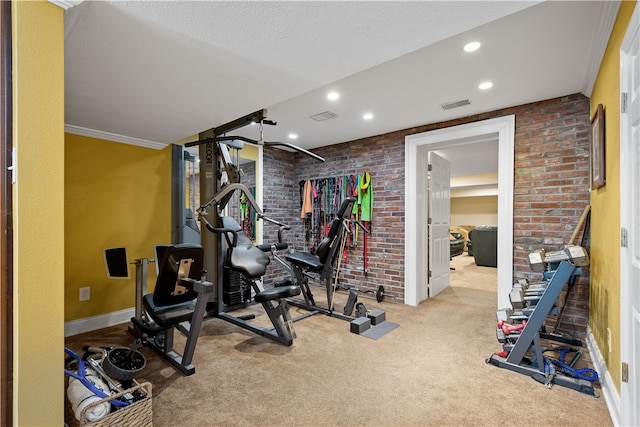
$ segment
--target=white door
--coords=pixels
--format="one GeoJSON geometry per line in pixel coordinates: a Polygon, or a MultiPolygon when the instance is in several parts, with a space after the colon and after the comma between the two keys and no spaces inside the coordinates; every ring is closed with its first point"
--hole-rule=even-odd
{"type": "Polygon", "coordinates": [[[450,162],[430,151],[428,155],[429,171],[429,223],[428,227],[429,239],[429,260],[428,264],[429,290],[429,297],[433,297],[450,285],[450,240],[449,236],[450,218],[450,162]]]}
{"type": "Polygon", "coordinates": [[[621,346],[620,350],[622,367],[621,384],[621,425],[640,425],[640,239],[640,33],[640,12],[636,6],[621,48],[621,91],[627,94],[627,113],[621,112],[620,165],[620,185],[622,241],[621,256],[621,282],[620,286],[621,298],[621,346]]]}

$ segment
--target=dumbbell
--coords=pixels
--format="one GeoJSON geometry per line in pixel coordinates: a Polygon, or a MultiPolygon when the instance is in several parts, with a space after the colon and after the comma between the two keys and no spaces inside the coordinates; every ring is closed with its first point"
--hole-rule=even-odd
{"type": "Polygon", "coordinates": [[[589,265],[589,259],[587,251],[583,247],[574,245],[566,245],[564,249],[556,251],[550,251],[548,252],[543,249],[537,250],[528,254],[528,261],[532,271],[539,272],[545,271],[548,264],[551,263],[558,263],[567,260],[571,260],[575,266],[579,267],[589,265]]]}
{"type": "Polygon", "coordinates": [[[535,251],[528,254],[528,260],[531,270],[537,272],[543,272],[547,270],[548,264],[553,263],[558,263],[565,260],[569,260],[570,256],[563,250],[553,251],[547,251],[544,249],[540,249],[535,251]]]}
{"type": "Polygon", "coordinates": [[[548,282],[538,282],[533,284],[525,283],[527,284],[518,283],[514,284],[512,290],[518,290],[524,294],[522,295],[537,295],[542,293],[547,289],[548,282]]]}
{"type": "Polygon", "coordinates": [[[535,293],[527,293],[523,292],[519,289],[512,289],[509,294],[509,299],[514,310],[521,310],[531,306],[535,306],[542,296],[543,292],[535,293]]]}
{"type": "Polygon", "coordinates": [[[501,309],[496,311],[496,317],[497,321],[501,320],[508,323],[517,322],[528,319],[529,315],[526,314],[522,311],[516,311],[511,308],[501,309]]]}
{"type": "Polygon", "coordinates": [[[586,249],[580,246],[572,245],[568,245],[565,247],[565,251],[572,260],[573,264],[577,267],[588,266],[589,264],[589,257],[586,249]]]}
{"type": "Polygon", "coordinates": [[[511,335],[505,334],[503,330],[497,327],[496,332],[496,337],[498,341],[499,342],[505,344],[511,344],[518,340],[519,335],[511,335]]]}
{"type": "Polygon", "coordinates": [[[496,338],[500,343],[504,343],[515,342],[526,325],[526,320],[523,320],[521,324],[517,325],[512,325],[505,322],[499,319],[498,323],[498,327],[496,330],[496,338]]]}
{"type": "Polygon", "coordinates": [[[527,320],[522,320],[521,324],[515,325],[509,324],[503,321],[504,320],[500,320],[497,322],[498,328],[499,328],[506,334],[519,333],[523,330],[527,323],[527,320]]]}
{"type": "Polygon", "coordinates": [[[546,266],[545,259],[546,252],[543,248],[535,251],[528,254],[528,260],[531,270],[535,272],[542,272],[546,270],[546,266]]]}

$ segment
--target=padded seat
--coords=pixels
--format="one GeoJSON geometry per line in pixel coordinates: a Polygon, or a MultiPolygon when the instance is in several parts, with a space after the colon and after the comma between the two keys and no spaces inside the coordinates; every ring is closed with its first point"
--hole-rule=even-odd
{"type": "Polygon", "coordinates": [[[234,248],[231,254],[230,267],[234,270],[239,272],[245,276],[251,278],[257,278],[263,276],[270,261],[269,257],[262,251],[252,244],[246,245],[240,244],[234,248]]]}
{"type": "Polygon", "coordinates": [[[177,244],[171,246],[166,250],[160,263],[160,268],[152,298],[153,307],[162,307],[179,305],[187,301],[196,300],[197,294],[193,289],[184,289],[184,292],[175,292],[176,285],[182,275],[195,280],[200,280],[203,268],[203,250],[200,245],[186,244],[177,244]]]}
{"type": "Polygon", "coordinates": [[[315,254],[308,252],[296,252],[290,253],[285,256],[286,260],[306,270],[317,272],[323,269],[330,255],[335,255],[337,248],[340,228],[345,215],[349,215],[355,199],[349,198],[343,202],[336,218],[332,221],[331,226],[327,234],[318,245],[315,254]]]}
{"type": "MultiPolygon", "coordinates": [[[[132,333],[142,340],[144,344],[149,346],[175,368],[187,376],[196,372],[192,360],[202,322],[205,316],[207,302],[214,287],[212,283],[206,281],[203,274],[203,250],[200,245],[186,244],[176,244],[167,247],[158,263],[159,271],[153,294],[147,294],[142,297],[142,303],[146,316],[132,317],[132,333]],[[182,356],[174,348],[174,334],[176,330],[184,334],[186,340],[182,356]]],[[[146,272],[142,270],[135,273],[141,273],[139,277],[146,277],[146,272]]],[[[144,269],[148,264],[141,263],[144,269]]],[[[147,285],[138,282],[138,286],[147,285]]]]}
{"type": "Polygon", "coordinates": [[[254,298],[255,302],[262,303],[268,301],[277,300],[281,299],[295,296],[300,294],[300,288],[295,285],[289,285],[287,286],[275,287],[264,290],[256,294],[254,298]]]}
{"type": "Polygon", "coordinates": [[[153,301],[153,294],[148,294],[143,296],[143,304],[146,311],[159,326],[163,328],[167,328],[182,322],[191,320],[195,307],[195,300],[188,301],[183,303],[166,306],[156,306],[153,301]]]}
{"type": "Polygon", "coordinates": [[[230,255],[229,266],[232,269],[239,272],[249,278],[257,278],[263,276],[270,261],[270,259],[262,250],[255,246],[251,240],[241,228],[235,219],[231,217],[222,217],[223,228],[234,231],[225,233],[229,246],[233,248],[230,255]]]}
{"type": "Polygon", "coordinates": [[[318,256],[309,252],[295,252],[286,255],[287,261],[291,262],[299,266],[315,271],[321,270],[325,264],[320,260],[318,256]]]}

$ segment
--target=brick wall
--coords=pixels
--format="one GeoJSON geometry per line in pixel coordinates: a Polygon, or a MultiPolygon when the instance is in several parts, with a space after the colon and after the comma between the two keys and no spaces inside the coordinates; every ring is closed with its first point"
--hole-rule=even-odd
{"type": "MultiPolygon", "coordinates": [[[[450,121],[426,125],[377,136],[320,148],[313,151],[327,160],[323,165],[304,155],[265,148],[265,206],[278,212],[278,217],[292,225],[291,236],[297,250],[304,250],[304,229],[299,214],[298,181],[342,175],[370,172],[375,194],[373,219],[369,239],[369,269],[367,277],[363,274],[362,239],[356,249],[350,249],[347,263],[342,266],[341,282],[365,290],[375,291],[380,284],[385,287],[385,300],[403,302],[404,296],[404,137],[409,135],[507,115],[515,114],[514,215],[514,278],[539,279],[539,274],[532,273],[527,263],[527,253],[537,249],[557,250],[568,241],[589,199],[589,99],[580,94],[568,96],[476,115],[450,121]]],[[[586,328],[588,311],[588,268],[572,289],[559,328],[582,336],[586,328]]]]}
{"type": "MultiPolygon", "coordinates": [[[[530,105],[528,114],[517,114],[514,176],[514,276],[537,280],[540,276],[532,273],[527,264],[527,254],[533,250],[543,248],[550,250],[559,249],[568,242],[589,200],[590,107],[588,98],[577,95],[530,105]]],[[[589,294],[588,267],[571,289],[558,326],[559,330],[581,336],[586,335],[589,294]]],[[[576,243],[586,245],[580,233],[576,243]]]]}
{"type": "MultiPolygon", "coordinates": [[[[295,176],[294,170],[295,158],[292,152],[265,147],[263,154],[263,175],[264,179],[263,200],[263,207],[264,215],[274,220],[290,225],[293,229],[283,232],[283,240],[293,247],[292,243],[294,239],[296,225],[300,218],[296,219],[296,210],[299,217],[299,210],[296,193],[298,185],[295,176]]],[[[266,285],[271,285],[273,281],[285,278],[287,272],[275,262],[271,262],[266,275],[263,279],[266,285]]],[[[268,243],[276,243],[279,226],[263,221],[263,242],[268,243]]]]}

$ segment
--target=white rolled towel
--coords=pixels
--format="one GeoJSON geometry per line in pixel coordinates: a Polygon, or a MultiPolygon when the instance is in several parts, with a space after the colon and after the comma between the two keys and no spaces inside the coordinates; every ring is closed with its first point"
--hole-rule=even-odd
{"type": "MultiPolygon", "coordinates": [[[[70,377],[67,391],[67,395],[77,420],[81,421],[82,410],[91,403],[101,400],[102,398],[97,396],[80,381],[73,377],[70,377]]],[[[111,405],[108,401],[96,406],[85,413],[86,421],[90,422],[95,421],[109,414],[111,405]]],[[[86,368],[85,377],[94,384],[96,388],[102,390],[106,395],[110,395],[110,390],[98,375],[92,369],[86,368]]]]}

